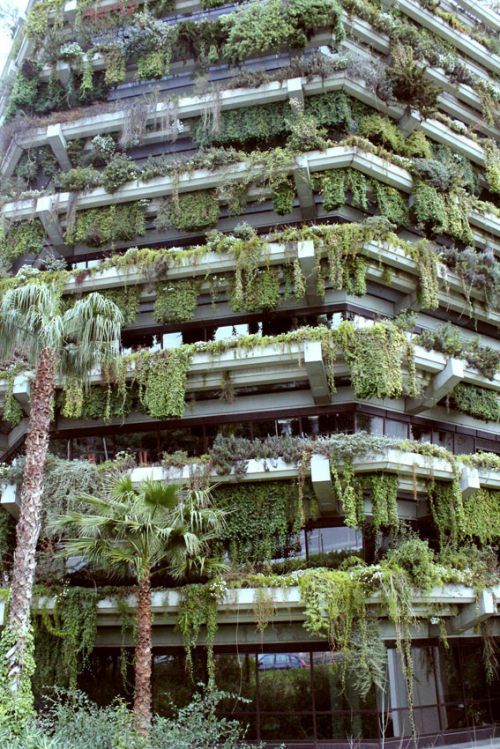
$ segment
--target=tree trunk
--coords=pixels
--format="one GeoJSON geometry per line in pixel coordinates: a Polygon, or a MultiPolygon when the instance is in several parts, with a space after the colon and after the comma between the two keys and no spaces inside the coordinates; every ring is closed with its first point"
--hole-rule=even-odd
{"type": "Polygon", "coordinates": [[[20,501],[20,515],[16,530],[16,545],[13,564],[8,624],[8,628],[16,638],[15,645],[8,654],[8,665],[12,693],[19,689],[24,663],[26,637],[30,626],[30,611],[36,564],[36,549],[40,531],[41,517],[41,501],[43,489],[45,463],[48,449],[50,424],[52,417],[52,401],[55,389],[56,354],[51,348],[43,348],[40,354],[34,382],[31,389],[30,400],[30,414],[25,449],[25,464],[20,501]]]}
{"type": "Polygon", "coordinates": [[[151,602],[151,583],[149,573],[140,584],[138,596],[137,623],[137,637],[135,651],[135,681],[134,712],[137,729],[141,735],[147,736],[150,729],[152,708],[151,686],[152,670],[152,625],[151,602]]]}

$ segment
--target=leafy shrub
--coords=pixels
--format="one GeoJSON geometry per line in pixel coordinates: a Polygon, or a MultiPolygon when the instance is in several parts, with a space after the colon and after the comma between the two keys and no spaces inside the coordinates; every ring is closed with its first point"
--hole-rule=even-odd
{"type": "Polygon", "coordinates": [[[128,156],[120,155],[112,158],[105,168],[102,174],[102,184],[106,191],[110,193],[114,193],[124,184],[138,177],[138,170],[134,162],[128,156]]]}

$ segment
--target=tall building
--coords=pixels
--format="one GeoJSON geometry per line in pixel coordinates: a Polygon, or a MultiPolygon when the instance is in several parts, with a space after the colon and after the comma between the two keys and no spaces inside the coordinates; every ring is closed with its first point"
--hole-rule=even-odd
{"type": "MultiPolygon", "coordinates": [[[[60,539],[48,530],[49,518],[73,505],[81,491],[100,493],[107,478],[128,470],[136,486],[149,477],[213,488],[213,501],[228,510],[225,532],[214,544],[227,569],[213,580],[176,582],[159,573],[153,595],[154,701],[160,715],[188,701],[198,682],[213,676],[218,687],[246,699],[224,703],[226,713],[249,724],[247,738],[302,747],[407,747],[417,733],[420,746],[499,746],[500,684],[494,656],[500,630],[497,554],[500,531],[499,277],[500,193],[498,13],[478,0],[262,0],[224,5],[218,0],[45,0],[31,5],[17,31],[3,77],[1,289],[33,278],[59,282],[64,306],[97,289],[124,312],[123,355],[114,372],[94,372],[90,389],[71,379],[59,383],[46,477],[34,613],[37,637],[35,687],[78,682],[100,704],[129,693],[135,590],[91,569],[82,557],[64,563],[55,556],[60,539]]],[[[0,529],[4,584],[8,585],[12,535],[30,405],[30,375],[21,359],[3,363],[1,442],[4,481],[0,529]]]]}

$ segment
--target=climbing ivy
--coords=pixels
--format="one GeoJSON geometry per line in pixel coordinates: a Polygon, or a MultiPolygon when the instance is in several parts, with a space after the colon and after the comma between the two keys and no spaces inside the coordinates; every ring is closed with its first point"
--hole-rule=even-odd
{"type": "Polygon", "coordinates": [[[500,400],[498,395],[494,390],[490,390],[463,383],[461,383],[455,387],[450,395],[449,400],[452,407],[464,413],[487,421],[500,422],[500,400]]]}
{"type": "Polygon", "coordinates": [[[194,231],[215,226],[219,218],[219,202],[216,190],[204,190],[197,192],[179,195],[162,203],[158,212],[156,223],[157,228],[162,232],[170,226],[180,231],[194,231]]]}
{"type": "Polygon", "coordinates": [[[230,561],[236,565],[262,563],[284,552],[290,542],[291,534],[299,532],[303,525],[304,515],[297,487],[291,482],[267,481],[260,484],[247,485],[242,483],[231,486],[221,486],[213,491],[213,502],[222,508],[228,510],[225,527],[218,541],[222,548],[228,549],[230,561]]]}
{"type": "Polygon", "coordinates": [[[182,322],[192,320],[195,315],[199,290],[199,283],[194,279],[188,279],[184,280],[173,280],[166,283],[158,284],[156,290],[156,298],[154,312],[155,321],[162,323],[182,322]]]}
{"type": "Polygon", "coordinates": [[[145,234],[145,204],[143,200],[136,203],[122,204],[116,204],[103,208],[96,208],[78,212],[75,221],[67,227],[65,235],[66,242],[71,245],[82,244],[94,247],[100,247],[109,243],[129,241],[145,234]]]}
{"type": "Polygon", "coordinates": [[[213,687],[215,683],[215,664],[213,648],[217,627],[217,605],[219,594],[215,585],[190,584],[182,588],[177,620],[177,626],[183,637],[186,659],[186,668],[191,677],[193,676],[192,651],[198,643],[201,628],[204,627],[205,633],[205,645],[207,652],[208,685],[213,687]]]}

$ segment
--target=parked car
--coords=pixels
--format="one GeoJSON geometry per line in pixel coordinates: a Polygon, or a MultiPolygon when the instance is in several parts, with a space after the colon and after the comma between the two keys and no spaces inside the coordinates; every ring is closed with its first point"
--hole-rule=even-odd
{"type": "Polygon", "coordinates": [[[258,670],[262,671],[269,670],[285,670],[299,668],[308,668],[308,664],[299,654],[281,653],[273,653],[269,654],[258,654],[258,670]]]}

